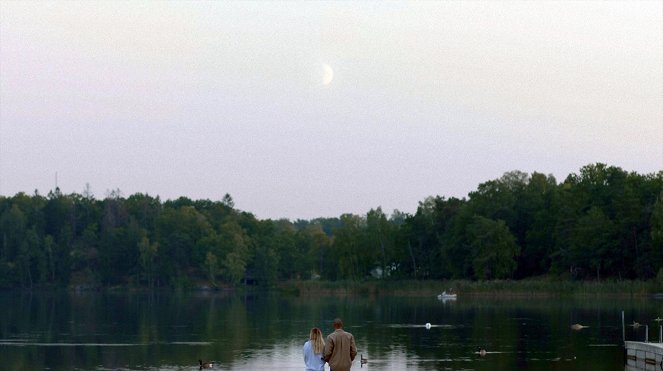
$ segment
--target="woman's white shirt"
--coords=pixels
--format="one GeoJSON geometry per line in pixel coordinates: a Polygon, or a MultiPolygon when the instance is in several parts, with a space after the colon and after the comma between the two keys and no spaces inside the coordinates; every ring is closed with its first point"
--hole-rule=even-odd
{"type": "Polygon", "coordinates": [[[325,362],[322,359],[323,355],[322,353],[314,354],[313,347],[310,340],[304,344],[303,351],[306,368],[306,371],[324,371],[324,366],[325,362]]]}

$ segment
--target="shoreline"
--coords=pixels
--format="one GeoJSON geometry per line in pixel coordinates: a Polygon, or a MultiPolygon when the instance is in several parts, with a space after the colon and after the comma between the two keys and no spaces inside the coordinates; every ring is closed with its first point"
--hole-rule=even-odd
{"type": "Polygon", "coordinates": [[[663,296],[663,285],[653,281],[564,281],[530,280],[517,281],[509,280],[477,281],[453,280],[443,281],[374,281],[354,282],[348,281],[338,282],[316,281],[292,281],[280,283],[277,287],[281,292],[297,295],[313,296],[336,295],[404,296],[424,296],[437,295],[444,291],[453,291],[460,297],[511,297],[516,298],[541,297],[574,297],[578,296],[587,297],[592,296],[615,297],[643,297],[659,295],[663,296]]]}
{"type": "Polygon", "coordinates": [[[0,291],[55,291],[84,292],[116,292],[120,291],[141,292],[159,291],[168,292],[244,293],[249,292],[274,291],[283,295],[298,296],[387,296],[413,297],[435,296],[444,291],[453,291],[460,297],[498,297],[521,298],[574,297],[590,297],[594,296],[623,298],[630,297],[642,298],[652,296],[663,298],[663,284],[653,281],[624,280],[588,281],[572,281],[543,279],[531,280],[509,280],[474,281],[462,280],[429,280],[379,281],[375,280],[363,281],[326,281],[314,280],[281,282],[271,287],[264,287],[248,285],[230,286],[212,286],[205,284],[193,285],[189,287],[171,287],[167,286],[150,289],[146,287],[125,285],[111,286],[104,286],[89,284],[83,284],[64,286],[35,286],[31,288],[4,288],[0,291]]]}

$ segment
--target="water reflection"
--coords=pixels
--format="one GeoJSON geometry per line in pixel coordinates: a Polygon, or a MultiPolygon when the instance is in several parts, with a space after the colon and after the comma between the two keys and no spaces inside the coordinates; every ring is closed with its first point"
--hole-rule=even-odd
{"type": "MultiPolygon", "coordinates": [[[[378,370],[624,370],[621,342],[621,310],[625,310],[627,323],[636,320],[642,323],[660,316],[661,302],[652,300],[632,300],[486,299],[460,298],[451,305],[432,298],[364,297],[285,297],[272,293],[237,295],[225,293],[76,293],[0,292],[0,357],[6,370],[42,369],[59,370],[197,370],[198,359],[214,360],[216,370],[253,370],[262,369],[301,370],[303,364],[302,347],[311,326],[321,327],[325,333],[331,332],[331,322],[337,315],[344,319],[346,329],[355,335],[359,350],[370,361],[361,368],[357,359],[353,369],[378,370]],[[570,327],[575,322],[590,327],[574,332],[570,327]],[[477,353],[480,348],[486,349],[485,357],[477,353]]],[[[627,338],[644,337],[642,329],[627,328],[627,338]]]]}

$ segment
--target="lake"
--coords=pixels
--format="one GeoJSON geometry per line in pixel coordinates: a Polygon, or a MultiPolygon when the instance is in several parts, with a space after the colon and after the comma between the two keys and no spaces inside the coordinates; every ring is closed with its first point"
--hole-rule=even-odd
{"type": "MultiPolygon", "coordinates": [[[[217,370],[303,370],[302,348],[311,327],[318,326],[326,334],[332,331],[331,322],[337,316],[343,318],[347,330],[355,335],[358,351],[370,361],[362,367],[356,359],[352,369],[374,370],[624,370],[621,321],[621,310],[625,312],[626,323],[637,321],[654,325],[653,318],[663,317],[663,301],[651,299],[588,298],[584,299],[528,298],[504,299],[463,297],[462,292],[457,300],[443,302],[434,297],[336,297],[332,296],[312,297],[282,296],[274,292],[261,292],[242,295],[224,292],[175,293],[171,292],[138,293],[116,292],[11,292],[0,292],[0,369],[9,370],[197,370],[198,359],[213,360],[217,370]],[[579,331],[571,331],[570,324],[580,323],[589,327],[579,331]],[[489,353],[483,358],[476,353],[481,346],[489,353]]],[[[644,339],[646,329],[627,327],[626,334],[628,339],[644,339]]],[[[658,340],[658,330],[651,329],[649,338],[658,340]]]]}

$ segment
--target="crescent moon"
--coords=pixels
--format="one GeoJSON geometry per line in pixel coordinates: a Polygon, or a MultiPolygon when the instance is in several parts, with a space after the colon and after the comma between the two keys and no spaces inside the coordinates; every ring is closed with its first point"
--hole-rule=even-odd
{"type": "Polygon", "coordinates": [[[327,64],[323,64],[323,71],[324,69],[323,76],[323,84],[325,85],[329,85],[332,81],[334,76],[334,72],[332,68],[327,64]]]}

